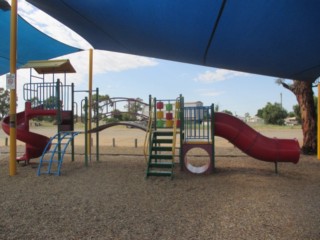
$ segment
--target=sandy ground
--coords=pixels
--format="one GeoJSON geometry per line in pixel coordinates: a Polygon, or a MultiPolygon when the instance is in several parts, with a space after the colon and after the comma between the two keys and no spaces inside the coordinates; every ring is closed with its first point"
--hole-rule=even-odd
{"type": "MultiPolygon", "coordinates": [[[[36,176],[38,159],[32,160],[33,164],[26,166],[18,165],[16,176],[10,177],[8,171],[8,149],[5,145],[5,136],[1,132],[0,141],[0,239],[316,239],[320,239],[320,163],[315,156],[301,156],[299,164],[279,163],[279,174],[274,174],[274,164],[258,161],[245,155],[225,140],[216,138],[216,169],[213,175],[196,175],[183,172],[176,166],[174,179],[157,177],[144,178],[146,166],[142,150],[144,133],[140,130],[115,127],[100,132],[100,161],[96,162],[94,153],[88,167],[84,167],[84,144],[83,135],[76,138],[76,160],[71,162],[70,153],[65,156],[61,177],[49,176],[36,176]],[[112,147],[114,137],[116,146],[112,147]],[[137,149],[134,142],[138,143],[137,149]]],[[[259,132],[271,137],[296,138],[301,142],[301,131],[297,129],[265,129],[259,132]]],[[[54,129],[36,127],[31,130],[52,136],[54,129]]],[[[18,155],[23,153],[24,146],[18,143],[18,155]]]]}

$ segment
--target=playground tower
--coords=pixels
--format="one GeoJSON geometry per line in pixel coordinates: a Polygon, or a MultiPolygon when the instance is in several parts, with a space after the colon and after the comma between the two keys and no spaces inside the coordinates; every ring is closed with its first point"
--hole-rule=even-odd
{"type": "Polygon", "coordinates": [[[178,162],[182,170],[188,171],[194,173],[210,173],[214,167],[214,149],[213,116],[213,105],[209,107],[197,106],[184,107],[184,99],[181,95],[176,99],[162,99],[150,98],[150,117],[146,135],[145,154],[148,163],[147,166],[146,177],[153,176],[166,176],[173,177],[174,165],[178,162]],[[190,163],[188,157],[188,152],[196,147],[202,149],[208,154],[209,160],[203,165],[199,166],[195,166],[190,163]],[[178,159],[175,161],[176,156],[178,159]]]}
{"type": "MultiPolygon", "coordinates": [[[[74,103],[73,90],[74,86],[66,84],[66,73],[74,73],[75,71],[69,60],[49,60],[47,61],[29,61],[23,68],[30,68],[30,82],[23,85],[23,98],[25,102],[25,110],[17,114],[17,139],[25,143],[25,153],[21,156],[17,158],[17,161],[24,161],[27,165],[31,159],[41,157],[44,151],[44,150],[49,151],[51,144],[49,144],[50,139],[45,136],[30,131],[29,126],[29,121],[34,118],[39,117],[52,117],[57,126],[57,132],[70,131],[74,131],[73,118],[73,101],[74,103]],[[64,74],[64,78],[62,82],[58,79],[55,78],[57,73],[64,74]],[[51,80],[48,80],[48,75],[52,76],[51,80]],[[36,75],[33,73],[34,69],[38,74],[36,75]]],[[[5,117],[2,123],[2,129],[9,135],[9,117],[5,117]]],[[[61,143],[57,149],[61,150],[61,143]]]]}

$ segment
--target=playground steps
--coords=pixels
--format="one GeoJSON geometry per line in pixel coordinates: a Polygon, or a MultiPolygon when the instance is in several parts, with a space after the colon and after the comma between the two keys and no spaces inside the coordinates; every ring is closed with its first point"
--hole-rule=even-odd
{"type": "Polygon", "coordinates": [[[173,148],[173,132],[169,130],[167,131],[162,130],[160,131],[154,131],[152,137],[148,162],[146,177],[153,176],[162,176],[173,177],[174,159],[174,155],[172,154],[173,148]]]}
{"type": "Polygon", "coordinates": [[[73,139],[73,138],[79,134],[79,132],[61,132],[56,134],[56,135],[52,137],[46,146],[40,159],[40,164],[39,162],[37,174],[39,176],[42,174],[51,174],[59,176],[62,163],[65,152],[69,144],[73,139]]]}

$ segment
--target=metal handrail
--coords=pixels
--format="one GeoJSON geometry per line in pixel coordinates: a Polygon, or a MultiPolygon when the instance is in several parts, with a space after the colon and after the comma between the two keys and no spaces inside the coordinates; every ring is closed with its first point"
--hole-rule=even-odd
{"type": "Polygon", "coordinates": [[[146,163],[148,163],[148,157],[150,150],[149,152],[150,144],[150,140],[152,133],[152,124],[154,120],[153,107],[154,103],[150,102],[152,101],[150,99],[149,114],[149,121],[148,121],[146,133],[144,143],[144,155],[146,163]]]}
{"type": "Polygon", "coordinates": [[[179,97],[176,99],[175,108],[174,120],[173,127],[173,138],[172,155],[172,163],[174,163],[174,160],[176,148],[176,136],[178,131],[177,129],[178,121],[180,113],[181,107],[181,97],[179,97]]]}

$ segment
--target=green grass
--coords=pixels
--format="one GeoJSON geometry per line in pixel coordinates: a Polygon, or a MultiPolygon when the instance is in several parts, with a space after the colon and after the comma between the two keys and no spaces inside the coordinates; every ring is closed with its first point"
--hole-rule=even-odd
{"type": "Polygon", "coordinates": [[[259,130],[269,129],[274,130],[286,130],[297,129],[301,129],[301,125],[289,126],[282,125],[284,126],[276,125],[267,124],[255,123],[247,123],[248,125],[254,129],[259,130]]]}

